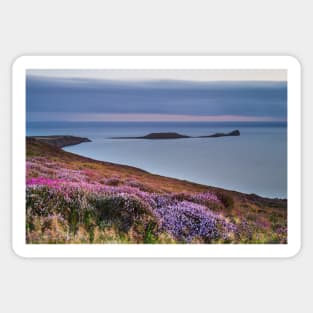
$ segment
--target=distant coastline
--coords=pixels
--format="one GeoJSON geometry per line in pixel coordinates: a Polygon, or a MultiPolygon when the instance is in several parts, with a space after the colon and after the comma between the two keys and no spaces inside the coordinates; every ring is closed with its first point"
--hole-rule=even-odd
{"type": "MultiPolygon", "coordinates": [[[[240,130],[235,130],[228,133],[215,133],[211,135],[203,136],[190,136],[181,134],[174,132],[168,132],[150,133],[144,136],[134,137],[112,137],[112,139],[152,139],[150,140],[157,139],[170,139],[193,138],[212,138],[230,136],[240,136],[240,130]]],[[[27,138],[37,140],[51,145],[60,148],[79,144],[85,142],[91,142],[90,138],[84,137],[73,136],[67,135],[52,135],[50,136],[27,136],[27,138]]]]}
{"type": "Polygon", "coordinates": [[[229,136],[240,136],[240,131],[238,130],[233,130],[233,131],[226,133],[215,133],[211,135],[197,136],[190,136],[173,132],[166,132],[150,133],[144,136],[139,136],[135,137],[129,136],[131,137],[113,137],[110,139],[151,139],[149,140],[158,139],[172,139],[193,138],[213,138],[229,136]]]}

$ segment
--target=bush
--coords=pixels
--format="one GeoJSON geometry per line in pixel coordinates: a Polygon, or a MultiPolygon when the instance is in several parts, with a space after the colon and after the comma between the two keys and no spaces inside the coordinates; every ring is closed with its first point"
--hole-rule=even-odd
{"type": "Polygon", "coordinates": [[[120,181],[118,177],[112,177],[110,178],[106,180],[105,179],[105,184],[111,186],[118,186],[120,183],[120,181]]]}
{"type": "Polygon", "coordinates": [[[132,229],[137,235],[144,236],[148,230],[151,234],[156,233],[158,224],[156,219],[153,214],[150,207],[139,198],[137,196],[126,194],[115,195],[95,196],[89,200],[94,208],[96,219],[96,224],[98,225],[109,224],[114,225],[121,234],[126,234],[132,229]]]}
{"type": "Polygon", "coordinates": [[[229,195],[225,193],[219,192],[218,191],[217,195],[220,200],[226,209],[231,210],[234,208],[234,202],[233,198],[229,195]]]}

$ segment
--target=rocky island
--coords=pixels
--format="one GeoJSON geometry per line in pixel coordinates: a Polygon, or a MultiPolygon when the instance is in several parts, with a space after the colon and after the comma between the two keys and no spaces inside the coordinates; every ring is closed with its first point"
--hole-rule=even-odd
{"type": "Polygon", "coordinates": [[[197,136],[190,136],[181,134],[174,132],[167,132],[151,133],[144,136],[130,137],[112,137],[112,139],[172,139],[193,138],[212,138],[230,136],[240,136],[240,132],[239,130],[235,130],[228,133],[215,133],[211,135],[197,136]]]}
{"type": "Polygon", "coordinates": [[[240,132],[239,130],[236,130],[232,131],[228,133],[216,133],[211,135],[205,136],[200,136],[197,138],[214,138],[218,137],[233,136],[240,136],[240,132]]]}

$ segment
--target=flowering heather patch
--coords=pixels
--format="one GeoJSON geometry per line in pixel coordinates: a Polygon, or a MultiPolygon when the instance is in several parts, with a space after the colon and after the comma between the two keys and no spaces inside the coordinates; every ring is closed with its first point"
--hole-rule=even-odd
{"type": "Polygon", "coordinates": [[[164,201],[164,197],[157,200],[157,205],[154,211],[161,222],[161,226],[163,230],[172,234],[179,242],[191,242],[195,239],[199,239],[209,243],[215,240],[222,239],[226,240],[231,238],[236,227],[231,223],[227,222],[223,216],[211,212],[207,207],[188,201],[173,201],[175,202],[168,201],[164,201]]]}
{"type": "Polygon", "coordinates": [[[194,193],[184,193],[176,194],[172,197],[175,199],[179,200],[179,199],[188,201],[193,202],[199,203],[200,204],[204,204],[212,202],[221,203],[220,199],[218,198],[216,194],[206,191],[208,192],[194,193]]]}
{"type": "MultiPolygon", "coordinates": [[[[180,242],[190,242],[194,239],[198,239],[204,242],[210,242],[215,239],[222,238],[227,239],[231,233],[231,228],[226,228],[227,224],[222,216],[213,213],[205,206],[191,202],[175,200],[181,195],[171,194],[167,196],[163,196],[153,193],[144,192],[137,188],[128,186],[108,186],[96,183],[92,184],[84,182],[68,182],[64,180],[41,177],[27,179],[27,209],[29,213],[41,216],[58,215],[67,220],[72,220],[71,211],[67,216],[63,211],[64,207],[77,211],[77,225],[82,221],[82,217],[88,211],[92,216],[96,224],[106,223],[115,226],[118,230],[126,233],[132,228],[137,231],[141,229],[145,232],[149,227],[150,234],[157,238],[158,234],[167,233],[180,242]]],[[[209,199],[218,202],[217,198],[209,194],[199,194],[199,199],[209,199]]],[[[183,195],[190,199],[198,195],[183,195]]],[[[74,226],[70,229],[74,230],[78,227],[74,226]]]]}
{"type": "MultiPolygon", "coordinates": [[[[67,225],[64,230],[64,243],[68,238],[73,239],[69,234],[70,233],[75,237],[80,227],[84,227],[93,241],[94,235],[90,235],[98,228],[98,233],[104,225],[114,228],[116,233],[127,237],[129,232],[133,234],[130,242],[144,242],[148,232],[151,240],[157,242],[159,235],[166,233],[177,242],[184,243],[201,242],[205,243],[224,242],[248,242],[262,238],[257,236],[258,231],[268,228],[268,222],[249,222],[243,218],[239,222],[231,221],[222,214],[214,212],[204,204],[208,201],[219,203],[219,199],[209,192],[196,194],[161,194],[144,192],[137,188],[128,186],[109,186],[98,183],[74,182],[68,182],[64,180],[38,177],[27,180],[27,215],[28,225],[33,225],[34,216],[40,217],[45,224],[44,231],[47,235],[47,227],[52,225],[46,222],[49,216],[59,216],[58,220],[62,219],[62,226],[67,225]]],[[[283,241],[285,234],[281,226],[275,240],[283,241]]],[[[28,236],[33,240],[35,236],[28,236]]]]}
{"type": "MultiPolygon", "coordinates": [[[[250,199],[248,195],[212,189],[207,187],[154,175],[132,168],[96,162],[67,153],[65,158],[35,156],[27,159],[26,170],[26,237],[28,243],[224,243],[287,243],[287,219],[286,210],[279,206],[282,202],[263,200],[254,196],[250,199]]],[[[37,144],[36,151],[41,147],[37,144]]],[[[61,149],[58,154],[63,155],[61,149]]]]}
{"type": "Polygon", "coordinates": [[[57,163],[51,162],[44,158],[37,159],[33,159],[26,162],[26,169],[27,177],[31,177],[36,176],[51,178],[58,179],[71,182],[75,182],[86,181],[88,177],[84,171],[60,167],[57,163]]]}

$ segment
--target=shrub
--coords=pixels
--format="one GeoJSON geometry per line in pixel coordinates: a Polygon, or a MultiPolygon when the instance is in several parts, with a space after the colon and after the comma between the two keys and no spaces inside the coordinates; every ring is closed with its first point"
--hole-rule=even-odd
{"type": "Polygon", "coordinates": [[[180,242],[191,242],[200,238],[205,242],[209,243],[219,238],[227,239],[235,229],[235,226],[231,223],[227,222],[223,217],[210,211],[207,207],[194,203],[186,201],[170,201],[165,197],[158,197],[158,205],[155,209],[155,213],[161,221],[161,228],[162,230],[171,234],[180,242]]]}
{"type": "Polygon", "coordinates": [[[93,207],[94,207],[97,225],[102,225],[105,223],[114,225],[120,233],[126,234],[131,228],[138,235],[143,236],[147,232],[155,233],[157,230],[158,223],[149,206],[138,197],[134,195],[126,194],[115,194],[111,195],[93,195],[90,200],[93,207]]]}
{"type": "Polygon", "coordinates": [[[110,178],[105,180],[105,184],[111,186],[118,186],[120,183],[120,181],[118,177],[112,177],[110,178]]]}
{"type": "Polygon", "coordinates": [[[219,199],[222,203],[226,209],[231,210],[234,208],[234,202],[233,198],[229,195],[225,193],[221,192],[218,192],[217,195],[219,199]]]}

